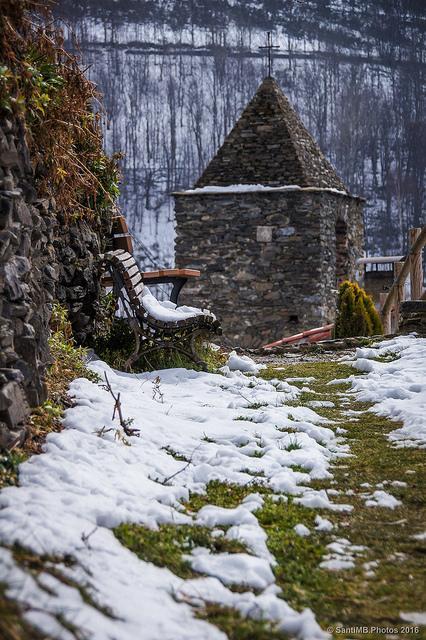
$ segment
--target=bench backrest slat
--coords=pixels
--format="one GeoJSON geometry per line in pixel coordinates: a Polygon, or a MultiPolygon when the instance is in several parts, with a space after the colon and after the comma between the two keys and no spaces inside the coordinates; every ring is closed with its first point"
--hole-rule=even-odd
{"type": "Polygon", "coordinates": [[[116,250],[105,255],[105,261],[115,268],[119,275],[123,286],[130,301],[136,312],[141,311],[142,305],[140,297],[144,289],[143,278],[135,259],[127,252],[120,250],[116,250]]]}
{"type": "Polygon", "coordinates": [[[130,267],[126,267],[127,275],[130,279],[134,277],[132,276],[139,275],[140,277],[141,273],[138,266],[136,265],[130,267]]]}
{"type": "Polygon", "coordinates": [[[137,266],[137,265],[133,257],[131,255],[130,258],[126,259],[119,258],[119,263],[125,267],[126,269],[127,270],[133,267],[137,266]]]}
{"type": "Polygon", "coordinates": [[[135,287],[140,284],[144,282],[140,273],[138,273],[130,277],[125,273],[124,275],[124,279],[125,279],[128,286],[131,287],[135,287]]]}

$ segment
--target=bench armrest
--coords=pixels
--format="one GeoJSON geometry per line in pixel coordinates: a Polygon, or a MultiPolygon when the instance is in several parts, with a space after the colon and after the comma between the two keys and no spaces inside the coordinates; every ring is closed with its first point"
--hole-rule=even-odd
{"type": "Polygon", "coordinates": [[[200,271],[192,269],[162,269],[164,270],[150,271],[146,271],[142,272],[142,276],[143,280],[152,280],[158,278],[183,278],[200,277],[200,271]]]}

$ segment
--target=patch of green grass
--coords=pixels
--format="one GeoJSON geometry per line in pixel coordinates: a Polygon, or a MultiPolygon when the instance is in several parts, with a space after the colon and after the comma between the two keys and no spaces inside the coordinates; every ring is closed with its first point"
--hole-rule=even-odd
{"type": "Polygon", "coordinates": [[[208,484],[206,495],[192,495],[189,503],[190,509],[196,511],[206,504],[214,504],[221,507],[232,508],[238,506],[249,493],[258,492],[264,495],[264,504],[255,514],[268,537],[268,548],[278,561],[275,571],[277,582],[283,590],[284,598],[297,608],[303,608],[311,602],[310,596],[313,591],[321,594],[327,582],[331,579],[330,575],[317,567],[325,553],[325,540],[319,535],[315,535],[314,522],[317,511],[295,504],[292,499],[275,501],[270,495],[270,490],[259,484],[242,486],[215,481],[208,484]],[[293,527],[301,522],[313,532],[313,536],[303,537],[296,534],[293,527]]]}
{"type": "Polygon", "coordinates": [[[302,449],[302,445],[300,444],[296,438],[295,438],[291,440],[290,441],[290,442],[286,444],[283,448],[285,451],[289,452],[294,450],[298,450],[302,449]]]}
{"type": "Polygon", "coordinates": [[[48,372],[47,381],[49,389],[49,399],[53,404],[57,404],[67,391],[69,382],[79,377],[83,377],[95,382],[100,382],[99,376],[87,368],[85,361],[87,354],[87,350],[81,347],[76,346],[72,332],[72,326],[68,319],[68,313],[66,308],[55,302],[53,306],[52,313],[50,321],[51,333],[49,340],[49,345],[53,362],[48,372]]]}
{"type": "Polygon", "coordinates": [[[153,371],[174,368],[181,368],[192,369],[198,371],[202,370],[203,368],[180,352],[173,349],[162,349],[141,356],[132,366],[132,370],[137,371],[153,371]]]}
{"type": "MultiPolygon", "coordinates": [[[[213,373],[217,372],[218,368],[224,365],[226,361],[226,357],[223,352],[219,350],[215,350],[201,339],[196,342],[195,350],[199,359],[202,364],[198,364],[182,353],[174,349],[158,350],[141,357],[132,367],[136,371],[149,371],[174,368],[185,368],[200,371],[206,370],[213,373]]],[[[189,352],[190,350],[188,343],[179,345],[189,352]]],[[[179,338],[174,339],[179,340],[179,338]]]]}
{"type": "Polygon", "coordinates": [[[232,483],[226,483],[216,480],[208,483],[205,494],[191,494],[190,500],[186,505],[191,511],[198,512],[204,505],[213,504],[225,508],[234,508],[240,505],[244,498],[251,493],[259,493],[263,494],[271,491],[259,482],[255,482],[244,485],[239,485],[232,483]]]}
{"type": "Polygon", "coordinates": [[[266,621],[249,618],[243,618],[236,610],[210,603],[197,612],[197,617],[205,619],[210,623],[215,625],[224,632],[229,640],[282,640],[288,636],[278,631],[274,625],[266,621]]]}
{"type": "MultiPolygon", "coordinates": [[[[285,434],[299,433],[297,432],[299,431],[295,428],[287,426],[287,425],[283,427],[279,427],[275,424],[275,429],[285,434]]],[[[295,416],[288,416],[288,419],[294,422],[297,422],[296,418],[293,417],[295,416]]]]}
{"type": "Polygon", "coordinates": [[[40,453],[46,437],[49,433],[62,431],[62,420],[65,403],[68,403],[68,398],[66,394],[65,387],[62,390],[62,382],[58,382],[61,386],[61,390],[56,391],[52,394],[57,400],[58,404],[48,400],[38,407],[33,410],[29,420],[30,428],[28,437],[24,444],[25,452],[31,454],[36,453],[40,453]]]}
{"type": "MultiPolygon", "coordinates": [[[[350,388],[347,383],[328,385],[329,380],[363,374],[347,365],[333,362],[317,362],[292,365],[281,371],[266,371],[262,374],[284,377],[316,377],[309,385],[317,394],[315,398],[321,400],[333,400],[335,408],[315,408],[318,414],[343,426],[347,431],[345,437],[351,448],[352,456],[336,462],[333,471],[337,486],[354,493],[341,496],[338,500],[353,505],[353,511],[349,513],[325,512],[325,516],[335,524],[335,535],[349,538],[352,543],[366,547],[365,557],[357,562],[354,569],[340,572],[321,571],[310,553],[306,539],[302,539],[302,548],[294,550],[293,555],[301,558],[300,565],[292,566],[292,557],[286,557],[287,544],[283,544],[284,523],[277,525],[275,537],[268,532],[268,546],[278,560],[277,579],[286,599],[296,608],[310,606],[324,627],[331,625],[358,626],[403,627],[398,612],[414,610],[426,610],[426,598],[423,586],[426,581],[425,557],[426,543],[415,539],[413,535],[424,531],[426,516],[425,486],[426,482],[426,467],[423,450],[392,447],[386,435],[400,425],[369,411],[371,404],[357,401],[349,395],[350,404],[343,404],[340,394],[350,388]],[[360,494],[372,493],[382,480],[404,480],[408,487],[396,487],[386,484],[383,488],[402,501],[402,505],[393,510],[366,507],[364,497],[360,494]],[[361,563],[376,559],[380,562],[372,578],[367,578],[361,563]],[[360,412],[355,417],[345,415],[348,408],[360,412]],[[370,483],[371,488],[359,487],[364,482],[370,483]],[[414,470],[415,474],[405,474],[406,469],[414,470]]],[[[337,638],[377,639],[374,632],[365,634],[340,634],[337,638]]],[[[316,489],[330,488],[329,481],[315,480],[310,485],[316,489]]],[[[321,534],[313,533],[309,538],[321,546],[321,534]]],[[[312,398],[302,394],[297,403],[308,402],[312,398]]],[[[421,628],[416,638],[426,638],[426,631],[421,628]]],[[[309,518],[309,510],[304,510],[305,518],[309,518]]],[[[255,514],[261,521],[261,511],[255,514]]]]}
{"type": "Polygon", "coordinates": [[[401,357],[400,353],[391,351],[387,352],[379,355],[378,354],[376,358],[374,358],[376,361],[388,363],[386,362],[392,362],[397,360],[401,357]]]}
{"type": "MultiPolygon", "coordinates": [[[[353,491],[354,495],[345,496],[344,500],[354,506],[352,514],[331,517],[339,528],[340,534],[349,537],[352,543],[366,546],[368,550],[365,560],[379,560],[379,565],[373,579],[367,579],[360,565],[350,572],[345,572],[345,580],[337,581],[318,604],[323,619],[330,622],[343,620],[345,624],[370,626],[380,621],[380,626],[402,627],[398,611],[411,611],[415,601],[417,610],[426,610],[426,599],[423,586],[426,580],[425,564],[426,544],[411,537],[415,534],[424,531],[426,516],[425,488],[426,482],[426,468],[423,451],[416,449],[397,449],[391,446],[386,438],[386,434],[399,425],[368,411],[370,404],[355,402],[353,408],[365,411],[357,422],[348,421],[345,426],[353,457],[345,459],[343,464],[337,464],[333,472],[338,485],[353,491]],[[402,505],[393,510],[367,507],[361,493],[373,493],[375,485],[383,481],[404,480],[408,485],[405,489],[385,485],[384,489],[402,501],[402,505]],[[360,483],[369,482],[372,488],[361,488],[360,483]],[[416,470],[414,475],[405,474],[406,469],[416,470]]],[[[360,635],[354,634],[354,638],[376,638],[374,634],[360,635]]],[[[321,489],[327,483],[316,481],[312,485],[321,489]]],[[[415,638],[426,637],[421,631],[415,638]]]]}
{"type": "Polygon", "coordinates": [[[268,406],[268,403],[266,402],[252,402],[254,403],[250,403],[246,408],[248,409],[255,410],[268,406]]]}
{"type": "Polygon", "coordinates": [[[262,458],[265,454],[266,453],[262,450],[258,450],[258,449],[252,452],[249,457],[258,458],[262,458]]]}
{"type": "Polygon", "coordinates": [[[0,489],[6,486],[14,485],[18,484],[18,466],[28,458],[27,454],[20,450],[15,450],[10,452],[4,451],[0,453],[0,489]]]}
{"type": "Polygon", "coordinates": [[[252,417],[240,415],[232,419],[235,421],[242,421],[255,422],[254,418],[252,417]]]}
{"type": "Polygon", "coordinates": [[[171,455],[174,459],[178,461],[189,462],[189,459],[184,455],[177,452],[171,447],[167,445],[167,446],[162,447],[162,450],[166,451],[169,455],[171,455]]]}
{"type": "Polygon", "coordinates": [[[229,540],[223,536],[212,537],[211,530],[206,527],[186,525],[162,525],[155,531],[142,526],[133,524],[122,524],[113,531],[121,543],[132,551],[141,559],[161,567],[167,567],[175,574],[185,579],[199,577],[199,574],[192,570],[189,563],[183,558],[183,554],[189,554],[195,547],[204,547],[215,553],[237,553],[246,552],[246,547],[236,540],[229,540]]]}
{"type": "Polygon", "coordinates": [[[197,350],[200,357],[206,364],[209,372],[215,372],[221,367],[225,365],[227,360],[227,354],[221,349],[214,349],[211,345],[207,343],[203,343],[197,350]]]}
{"type": "Polygon", "coordinates": [[[267,544],[269,549],[279,563],[274,570],[278,585],[283,589],[283,597],[293,606],[298,609],[311,605],[313,592],[320,597],[330,579],[330,575],[317,567],[326,551],[324,541],[314,533],[314,522],[317,511],[295,504],[290,496],[287,501],[275,501],[270,497],[266,497],[262,508],[256,512],[256,516],[268,537],[267,544]],[[301,537],[294,530],[294,526],[301,523],[313,531],[311,536],[301,537]]]}
{"type": "MultiPolygon", "coordinates": [[[[142,559],[158,566],[169,568],[175,574],[185,579],[200,577],[200,574],[193,571],[188,562],[183,559],[183,555],[190,553],[193,548],[202,546],[214,553],[238,553],[247,552],[246,546],[235,540],[228,540],[224,536],[212,537],[210,528],[186,525],[162,525],[155,531],[134,524],[124,524],[116,528],[114,532],[119,541],[142,559]]],[[[196,609],[196,616],[216,626],[224,632],[230,640],[284,640],[287,636],[279,632],[271,622],[243,617],[234,609],[207,602],[202,608],[196,609]]],[[[264,489],[260,486],[250,485],[246,487],[224,484],[216,481],[210,483],[207,489],[209,497],[192,495],[189,507],[198,509],[205,504],[218,504],[229,507],[237,506],[245,496],[253,491],[254,487],[258,490],[264,489]]],[[[247,591],[247,587],[240,585],[232,585],[231,590],[237,592],[247,591]]]]}
{"type": "Polygon", "coordinates": [[[294,464],[293,464],[289,466],[294,472],[307,473],[309,473],[309,469],[300,465],[294,464]]]}
{"type": "Polygon", "coordinates": [[[273,366],[268,366],[267,369],[261,371],[259,375],[268,380],[272,378],[278,378],[284,380],[289,377],[298,377],[302,378],[313,377],[317,380],[313,383],[307,383],[303,385],[313,386],[315,384],[315,391],[319,385],[323,388],[332,380],[339,378],[345,379],[360,372],[349,365],[337,362],[305,362],[303,363],[296,363],[280,365],[279,370],[273,366]]]}
{"type": "Polygon", "coordinates": [[[258,471],[252,470],[248,468],[244,468],[240,470],[241,473],[245,473],[254,477],[261,477],[259,478],[265,477],[265,473],[262,471],[258,471]]]}

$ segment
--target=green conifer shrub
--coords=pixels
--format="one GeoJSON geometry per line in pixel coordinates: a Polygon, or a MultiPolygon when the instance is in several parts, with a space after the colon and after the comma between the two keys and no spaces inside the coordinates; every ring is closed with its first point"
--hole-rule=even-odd
{"type": "Polygon", "coordinates": [[[374,305],[372,298],[355,282],[345,281],[340,285],[339,289],[336,319],[334,333],[335,337],[371,336],[383,333],[383,327],[378,313],[374,305]]]}

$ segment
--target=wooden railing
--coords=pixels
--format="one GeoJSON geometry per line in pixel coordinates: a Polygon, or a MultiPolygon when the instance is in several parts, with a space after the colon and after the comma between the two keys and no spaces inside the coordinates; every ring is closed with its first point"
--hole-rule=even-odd
{"type": "Polygon", "coordinates": [[[397,329],[399,313],[399,308],[404,299],[404,286],[408,276],[410,276],[411,296],[412,300],[426,299],[426,293],[423,289],[422,251],[426,243],[426,226],[419,228],[409,229],[409,250],[405,261],[395,263],[395,280],[390,290],[387,294],[383,294],[381,313],[384,331],[385,334],[394,333],[397,329]]]}

